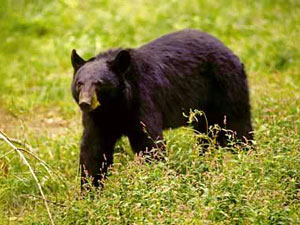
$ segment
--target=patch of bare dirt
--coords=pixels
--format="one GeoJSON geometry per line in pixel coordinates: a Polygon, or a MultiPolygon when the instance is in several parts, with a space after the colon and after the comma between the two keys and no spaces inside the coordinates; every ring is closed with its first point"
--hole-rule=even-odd
{"type": "Polygon", "coordinates": [[[79,112],[70,119],[64,119],[61,113],[58,109],[51,108],[51,110],[45,109],[37,109],[33,112],[29,114],[16,117],[16,116],[11,113],[7,110],[0,108],[0,129],[9,135],[14,137],[18,134],[23,134],[27,132],[33,133],[35,135],[39,136],[40,134],[47,135],[51,137],[55,137],[56,136],[65,134],[68,130],[73,129],[80,129],[81,125],[79,112]]]}
{"type": "Polygon", "coordinates": [[[4,131],[7,131],[12,129],[15,128],[16,124],[18,119],[12,114],[8,111],[0,108],[0,129],[4,131]]]}

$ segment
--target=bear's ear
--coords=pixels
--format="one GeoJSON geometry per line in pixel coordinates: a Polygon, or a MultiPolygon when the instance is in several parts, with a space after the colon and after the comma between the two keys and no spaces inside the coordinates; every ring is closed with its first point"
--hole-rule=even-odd
{"type": "Polygon", "coordinates": [[[120,75],[124,74],[127,71],[131,64],[131,56],[129,51],[127,50],[121,50],[113,60],[109,62],[109,64],[114,72],[115,72],[120,75]]]}
{"type": "Polygon", "coordinates": [[[71,59],[72,65],[75,71],[76,71],[82,66],[86,63],[86,61],[80,57],[77,53],[75,49],[73,49],[71,55],[71,59]]]}

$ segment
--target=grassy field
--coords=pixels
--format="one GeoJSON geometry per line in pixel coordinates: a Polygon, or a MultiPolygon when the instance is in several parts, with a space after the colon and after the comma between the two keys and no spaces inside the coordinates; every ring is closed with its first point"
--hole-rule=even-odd
{"type": "MultiPolygon", "coordinates": [[[[83,1],[61,0],[0,0],[0,129],[10,137],[22,141],[16,146],[24,148],[24,144],[31,145],[34,156],[23,151],[42,185],[55,224],[300,224],[300,20],[300,0],[288,0],[235,1],[175,0],[166,1],[154,0],[89,0],[83,1]],[[248,75],[251,89],[252,119],[255,130],[255,150],[233,153],[217,147],[200,157],[195,135],[189,129],[183,128],[164,132],[167,142],[167,161],[147,164],[135,159],[125,138],[118,142],[116,149],[115,164],[102,192],[84,199],[80,197],[78,170],[79,144],[82,130],[79,109],[71,97],[70,88],[72,77],[70,54],[73,47],[86,58],[108,48],[119,46],[136,47],[166,33],[188,27],[197,28],[212,34],[220,39],[234,51],[244,62],[248,75]],[[44,160],[50,168],[49,173],[34,155],[44,160]]],[[[49,217],[35,180],[17,152],[11,150],[9,145],[0,140],[0,224],[50,224],[49,217]]]]}

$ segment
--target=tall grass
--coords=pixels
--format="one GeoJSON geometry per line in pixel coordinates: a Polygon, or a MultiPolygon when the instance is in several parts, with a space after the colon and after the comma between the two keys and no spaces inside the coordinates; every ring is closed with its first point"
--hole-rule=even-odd
{"type": "MultiPolygon", "coordinates": [[[[33,157],[26,156],[43,188],[55,224],[300,224],[300,94],[299,90],[300,40],[300,2],[296,0],[231,1],[177,0],[167,1],[151,0],[133,0],[129,1],[113,0],[61,1],[37,0],[2,0],[0,6],[0,128],[9,135],[33,147],[34,154],[46,162],[59,176],[50,176],[39,161],[33,157]],[[125,137],[116,146],[115,163],[103,190],[82,200],[79,187],[78,166],[79,143],[81,134],[80,112],[70,95],[70,86],[73,72],[70,63],[70,52],[74,47],[86,59],[105,49],[118,46],[127,47],[136,47],[162,35],[186,27],[197,28],[218,37],[240,57],[245,65],[250,83],[253,124],[255,128],[255,150],[230,152],[214,145],[204,156],[199,156],[199,147],[196,143],[197,136],[187,128],[164,131],[167,142],[167,158],[165,162],[145,163],[134,156],[125,137]]],[[[17,154],[9,149],[8,145],[0,141],[0,224],[50,224],[49,218],[35,180],[17,154]]]]}

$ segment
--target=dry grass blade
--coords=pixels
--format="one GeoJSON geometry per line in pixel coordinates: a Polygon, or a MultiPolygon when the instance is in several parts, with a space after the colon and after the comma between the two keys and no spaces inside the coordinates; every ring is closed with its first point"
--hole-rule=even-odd
{"type": "Polygon", "coordinates": [[[33,147],[32,147],[28,144],[26,144],[26,143],[14,138],[8,138],[9,137],[2,131],[1,131],[3,135],[7,136],[5,137],[9,139],[9,141],[15,144],[22,145],[23,145],[32,152],[33,152],[35,151],[33,147]]]}
{"type": "Polygon", "coordinates": [[[13,152],[15,152],[15,150],[10,150],[12,151],[9,151],[6,153],[0,156],[0,161],[2,159],[13,152]]]}
{"type": "MultiPolygon", "coordinates": [[[[43,160],[39,157],[33,153],[34,151],[33,147],[19,140],[12,138],[8,137],[3,131],[0,131],[3,136],[12,143],[14,143],[19,145],[23,145],[23,146],[28,149],[18,148],[17,148],[17,150],[25,152],[26,153],[30,155],[40,162],[42,166],[43,166],[50,176],[51,176],[53,172],[61,181],[63,180],[55,171],[51,169],[49,165],[43,160]]],[[[7,153],[1,156],[0,159],[11,153],[11,151],[7,153]]],[[[12,151],[15,151],[16,149],[13,149],[12,151]]]]}
{"type": "Polygon", "coordinates": [[[35,173],[30,164],[22,152],[8,139],[2,131],[0,131],[0,138],[4,140],[9,146],[17,152],[23,161],[25,165],[29,168],[30,172],[35,180],[42,197],[44,201],[45,206],[47,210],[50,221],[52,225],[54,225],[54,223],[51,212],[50,211],[49,207],[40,183],[35,173]]]}
{"type": "MultiPolygon", "coordinates": [[[[44,199],[38,196],[33,195],[29,194],[25,195],[25,194],[20,197],[25,197],[26,198],[31,197],[37,199],[44,200],[44,199]]],[[[56,202],[49,200],[46,199],[47,201],[48,202],[55,205],[62,207],[68,207],[66,205],[56,202]]]]}

